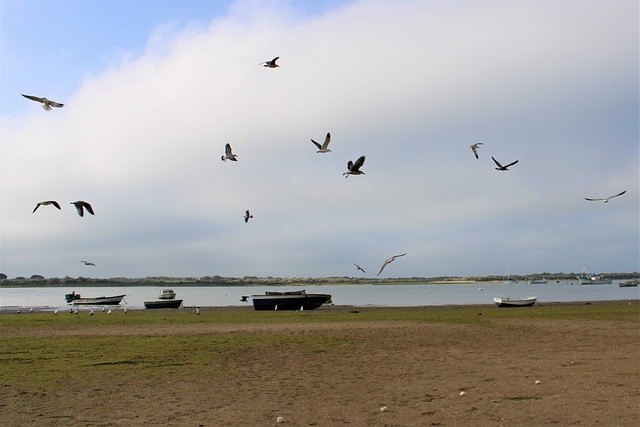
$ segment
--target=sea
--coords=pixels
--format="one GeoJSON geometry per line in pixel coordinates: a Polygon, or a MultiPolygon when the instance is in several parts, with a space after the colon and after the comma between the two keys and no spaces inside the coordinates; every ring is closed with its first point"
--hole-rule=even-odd
{"type": "MultiPolygon", "coordinates": [[[[492,283],[457,284],[357,285],[309,286],[302,288],[287,286],[257,286],[225,287],[181,286],[173,287],[177,295],[176,299],[182,299],[184,307],[218,307],[251,306],[251,301],[241,302],[242,297],[257,294],[263,294],[267,291],[291,291],[304,289],[309,293],[331,294],[333,304],[361,307],[400,307],[454,305],[493,304],[493,297],[507,298],[536,296],[539,303],[589,301],[640,300],[640,287],[620,287],[615,279],[611,285],[581,285],[577,281],[532,285],[522,283],[514,284],[492,283]]],[[[44,310],[53,310],[69,307],[64,298],[64,294],[74,291],[84,297],[94,297],[126,294],[120,306],[132,309],[144,309],[144,301],[155,300],[165,286],[109,287],[28,287],[0,288],[0,310],[4,311],[20,308],[44,310]]]]}

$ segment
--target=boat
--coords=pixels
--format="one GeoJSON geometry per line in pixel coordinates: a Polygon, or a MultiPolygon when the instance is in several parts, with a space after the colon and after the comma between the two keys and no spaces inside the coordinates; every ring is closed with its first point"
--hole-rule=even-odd
{"type": "Polygon", "coordinates": [[[66,302],[76,305],[118,305],[126,295],[107,296],[95,297],[88,298],[86,297],[80,297],[82,296],[74,291],[70,294],[65,294],[65,298],[66,302]]]}
{"type": "Polygon", "coordinates": [[[537,301],[537,297],[533,296],[526,297],[506,298],[495,297],[494,302],[500,307],[526,307],[534,305],[537,301]]]}
{"type": "Polygon", "coordinates": [[[172,290],[174,289],[163,289],[160,294],[158,298],[161,299],[169,300],[171,299],[175,299],[176,295],[176,293],[172,290]]]}
{"type": "Polygon", "coordinates": [[[548,284],[548,280],[545,278],[533,278],[526,282],[526,284],[532,285],[533,284],[548,284]]]}
{"type": "Polygon", "coordinates": [[[582,276],[578,276],[577,279],[580,280],[581,285],[591,285],[608,284],[612,284],[612,279],[605,278],[602,274],[583,274],[582,276]]]}
{"type": "Polygon", "coordinates": [[[510,262],[508,259],[507,263],[506,278],[503,283],[507,285],[516,284],[518,284],[518,282],[515,278],[511,278],[510,271],[510,262]]]}
{"type": "Polygon", "coordinates": [[[639,285],[640,281],[640,279],[629,279],[631,280],[622,281],[618,283],[619,287],[636,287],[639,285]]]}
{"type": "Polygon", "coordinates": [[[164,300],[150,301],[144,301],[144,305],[146,309],[155,309],[174,308],[178,308],[182,305],[183,299],[162,299],[164,300]]]}
{"type": "MultiPolygon", "coordinates": [[[[271,291],[265,292],[265,295],[251,295],[251,299],[255,310],[265,311],[266,310],[312,310],[317,308],[326,303],[331,303],[332,296],[328,294],[309,294],[304,290],[299,291],[279,292],[271,291]]],[[[249,298],[243,297],[244,302],[249,298]]]]}

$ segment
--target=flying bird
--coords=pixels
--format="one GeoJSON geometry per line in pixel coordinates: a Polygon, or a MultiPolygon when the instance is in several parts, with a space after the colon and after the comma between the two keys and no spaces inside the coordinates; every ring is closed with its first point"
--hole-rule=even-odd
{"type": "Polygon", "coordinates": [[[51,107],[61,108],[65,105],[60,103],[53,101],[50,100],[45,97],[37,97],[35,96],[22,94],[22,96],[28,99],[38,102],[42,104],[42,108],[47,111],[51,111],[52,109],[51,107]]]}
{"type": "Polygon", "coordinates": [[[56,207],[56,208],[60,210],[61,208],[57,201],[49,200],[51,201],[47,201],[39,202],[34,209],[32,213],[36,213],[35,212],[41,205],[43,206],[52,205],[56,207]]]}
{"type": "Polygon", "coordinates": [[[407,253],[402,253],[404,254],[395,255],[391,257],[384,261],[384,262],[380,269],[379,273],[376,275],[379,276],[384,269],[388,264],[392,262],[398,257],[405,256],[406,254],[407,253]]]}
{"type": "Polygon", "coordinates": [[[322,145],[314,140],[312,138],[311,141],[312,143],[317,146],[318,150],[317,153],[324,153],[331,152],[331,151],[328,147],[331,137],[329,131],[326,135],[324,142],[322,145]]]}
{"type": "Polygon", "coordinates": [[[366,274],[366,272],[363,268],[358,265],[354,263],[353,264],[355,267],[356,265],[356,268],[366,274]]]}
{"type": "Polygon", "coordinates": [[[79,215],[79,216],[83,217],[84,215],[84,210],[86,209],[91,215],[95,215],[91,205],[88,203],[84,201],[75,201],[77,202],[72,202],[69,204],[74,204],[76,208],[79,215]]]}
{"type": "Polygon", "coordinates": [[[246,210],[244,217],[245,223],[248,223],[249,219],[254,217],[252,216],[254,215],[250,214],[250,211],[248,210],[246,210]]]}
{"type": "Polygon", "coordinates": [[[358,169],[363,165],[365,160],[365,156],[364,155],[357,159],[355,163],[351,161],[349,161],[347,165],[348,171],[342,174],[347,178],[350,174],[355,175],[366,174],[358,169]]]}
{"type": "Polygon", "coordinates": [[[237,157],[236,155],[232,153],[232,149],[229,143],[228,142],[225,146],[225,155],[221,156],[221,160],[226,162],[226,160],[237,161],[237,157]]]}
{"type": "Polygon", "coordinates": [[[499,171],[508,171],[508,169],[509,167],[514,165],[519,162],[517,160],[509,164],[504,166],[497,161],[493,156],[492,158],[494,162],[495,162],[498,167],[496,168],[495,169],[499,171]]]}
{"type": "Polygon", "coordinates": [[[585,200],[590,201],[603,201],[604,203],[608,203],[608,201],[612,198],[620,196],[626,193],[626,190],[615,195],[604,198],[586,198],[585,196],[585,200]]]}
{"type": "Polygon", "coordinates": [[[91,262],[83,260],[79,262],[84,263],[84,265],[89,266],[95,266],[95,264],[91,262]]]}
{"type": "Polygon", "coordinates": [[[276,68],[280,66],[276,64],[276,62],[279,58],[279,56],[278,56],[269,61],[266,61],[259,64],[257,65],[263,65],[263,67],[272,68],[276,68]]]}
{"type": "Polygon", "coordinates": [[[470,145],[470,147],[474,154],[477,160],[479,157],[477,151],[480,147],[479,146],[484,144],[480,142],[477,143],[473,143],[475,144],[470,145]]]}

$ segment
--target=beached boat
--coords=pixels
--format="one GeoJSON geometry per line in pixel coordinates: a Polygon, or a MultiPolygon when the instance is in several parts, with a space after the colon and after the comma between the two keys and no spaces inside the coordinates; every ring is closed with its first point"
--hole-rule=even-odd
{"type": "Polygon", "coordinates": [[[534,305],[537,301],[537,297],[533,296],[527,297],[505,298],[498,297],[494,298],[494,302],[500,307],[525,307],[534,305]]]}
{"type": "Polygon", "coordinates": [[[163,289],[160,294],[158,298],[161,299],[175,299],[176,295],[176,293],[172,290],[174,289],[163,289]]]}
{"type": "Polygon", "coordinates": [[[631,280],[622,281],[618,283],[619,287],[636,287],[639,285],[640,281],[639,279],[629,279],[631,280]]]}
{"type": "Polygon", "coordinates": [[[149,301],[144,301],[144,305],[146,309],[153,309],[174,308],[178,308],[182,305],[183,299],[163,299],[165,300],[149,301]]]}
{"type": "Polygon", "coordinates": [[[545,278],[533,278],[526,282],[526,284],[548,284],[548,280],[545,278]]]}
{"type": "MultiPolygon", "coordinates": [[[[331,303],[331,295],[327,294],[309,294],[304,290],[299,291],[281,292],[268,291],[263,295],[251,295],[251,299],[255,310],[312,310],[317,308],[326,303],[331,303]]],[[[249,300],[243,296],[243,300],[249,300]]]]}
{"type": "Polygon", "coordinates": [[[589,275],[578,276],[577,279],[580,280],[581,285],[591,285],[610,284],[612,283],[612,279],[605,278],[602,274],[587,274],[589,275]]]}
{"type": "Polygon", "coordinates": [[[76,305],[116,305],[120,304],[125,295],[108,296],[94,297],[90,298],[82,297],[74,291],[70,294],[65,294],[65,298],[66,302],[76,305]]]}

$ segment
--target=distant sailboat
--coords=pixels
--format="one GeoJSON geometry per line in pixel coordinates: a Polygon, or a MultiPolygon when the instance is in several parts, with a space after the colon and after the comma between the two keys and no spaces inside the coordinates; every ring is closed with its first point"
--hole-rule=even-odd
{"type": "Polygon", "coordinates": [[[512,284],[516,284],[519,282],[515,279],[512,279],[510,276],[510,262],[508,259],[507,264],[507,266],[506,277],[504,281],[504,284],[508,285],[512,284]]]}

